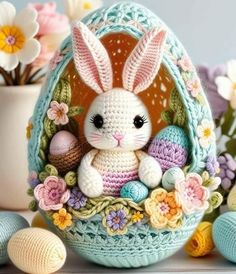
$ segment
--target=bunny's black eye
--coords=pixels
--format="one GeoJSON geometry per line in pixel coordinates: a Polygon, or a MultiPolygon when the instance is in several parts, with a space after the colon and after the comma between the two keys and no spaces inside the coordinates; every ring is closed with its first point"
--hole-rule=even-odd
{"type": "Polygon", "coordinates": [[[97,129],[103,128],[102,127],[104,123],[103,117],[99,114],[94,115],[91,119],[91,124],[92,122],[97,129]]]}
{"type": "Polygon", "coordinates": [[[145,117],[143,116],[138,115],[136,116],[135,117],[133,121],[134,126],[138,129],[142,127],[144,124],[145,123],[147,122],[145,117]]]}

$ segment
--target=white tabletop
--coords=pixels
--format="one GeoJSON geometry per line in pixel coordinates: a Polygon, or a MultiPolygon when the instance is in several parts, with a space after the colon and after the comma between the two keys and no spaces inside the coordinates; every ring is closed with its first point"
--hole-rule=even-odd
{"type": "MultiPolygon", "coordinates": [[[[161,262],[151,266],[143,268],[137,269],[114,269],[102,267],[88,262],[81,258],[75,255],[68,251],[68,257],[65,266],[58,272],[59,274],[82,273],[174,273],[182,273],[186,274],[191,273],[210,273],[225,274],[225,272],[230,273],[236,273],[236,264],[231,263],[226,260],[215,251],[210,255],[204,258],[192,258],[187,255],[182,251],[180,251],[173,256],[161,262]]],[[[23,273],[18,270],[11,264],[0,267],[0,274],[12,274],[23,273]]],[[[18,212],[25,217],[30,221],[33,216],[31,212],[18,212]]]]}

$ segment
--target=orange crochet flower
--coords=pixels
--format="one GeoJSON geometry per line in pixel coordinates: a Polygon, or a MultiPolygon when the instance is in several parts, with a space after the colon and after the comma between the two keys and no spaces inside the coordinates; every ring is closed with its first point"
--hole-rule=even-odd
{"type": "Polygon", "coordinates": [[[72,225],[72,215],[68,213],[67,212],[65,208],[61,208],[58,212],[59,213],[55,213],[52,215],[54,222],[53,220],[54,225],[56,225],[59,229],[63,230],[68,227],[72,225]]]}
{"type": "Polygon", "coordinates": [[[175,193],[173,192],[169,192],[169,193],[164,189],[160,188],[153,191],[150,198],[148,198],[145,202],[145,209],[148,215],[150,215],[150,220],[151,224],[154,228],[161,229],[167,227],[171,228],[175,228],[179,226],[181,223],[182,213],[183,215],[182,210],[180,205],[176,200],[175,193]]]}

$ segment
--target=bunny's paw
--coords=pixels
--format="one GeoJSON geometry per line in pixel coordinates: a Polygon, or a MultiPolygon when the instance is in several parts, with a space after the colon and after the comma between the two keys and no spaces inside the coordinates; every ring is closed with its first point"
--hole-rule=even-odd
{"type": "Polygon", "coordinates": [[[146,156],[140,161],[139,170],[139,177],[142,182],[148,187],[150,188],[154,188],[160,184],[162,176],[162,171],[159,163],[151,156],[146,156]]]}

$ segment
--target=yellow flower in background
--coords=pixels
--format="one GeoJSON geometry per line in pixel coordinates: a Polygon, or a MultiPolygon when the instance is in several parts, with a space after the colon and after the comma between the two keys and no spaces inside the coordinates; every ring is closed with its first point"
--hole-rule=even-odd
{"type": "Polygon", "coordinates": [[[30,139],[31,137],[31,131],[33,128],[33,124],[30,122],[29,122],[27,127],[26,128],[26,135],[27,139],[30,139]]]}
{"type": "Polygon", "coordinates": [[[0,3],[0,67],[2,67],[8,71],[12,70],[16,68],[19,62],[26,64],[30,63],[39,55],[40,51],[40,45],[38,41],[33,38],[37,32],[39,27],[38,23],[36,21],[37,14],[35,10],[27,8],[24,9],[17,14],[14,6],[8,2],[4,1],[0,3]]]}
{"type": "Polygon", "coordinates": [[[72,225],[72,215],[68,213],[67,212],[65,208],[61,208],[58,213],[54,213],[53,216],[52,215],[54,222],[53,220],[54,225],[56,225],[59,229],[63,230],[72,225]]]}
{"type": "Polygon", "coordinates": [[[77,20],[79,20],[86,16],[89,13],[101,7],[103,3],[102,0],[63,0],[64,4],[65,12],[68,17],[69,17],[70,21],[77,20]]]}
{"type": "Polygon", "coordinates": [[[144,215],[139,211],[138,211],[134,213],[131,218],[134,223],[137,223],[141,221],[144,217],[144,215]]]}
{"type": "Polygon", "coordinates": [[[230,104],[233,109],[236,109],[236,60],[232,60],[227,63],[227,76],[220,76],[216,77],[215,82],[216,83],[218,92],[225,100],[230,101],[230,104]]]}

